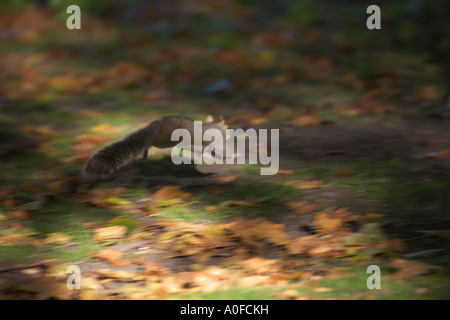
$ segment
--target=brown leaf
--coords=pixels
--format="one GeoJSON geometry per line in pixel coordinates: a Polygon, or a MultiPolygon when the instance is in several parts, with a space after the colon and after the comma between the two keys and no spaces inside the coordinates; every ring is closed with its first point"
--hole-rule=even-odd
{"type": "Polygon", "coordinates": [[[19,220],[23,220],[28,218],[33,214],[31,211],[23,210],[16,210],[8,212],[8,215],[14,218],[19,220]]]}
{"type": "Polygon", "coordinates": [[[47,237],[44,242],[47,244],[58,245],[64,245],[69,243],[72,242],[72,237],[60,232],[55,232],[57,233],[51,233],[47,235],[47,237]]]}
{"type": "Polygon", "coordinates": [[[164,296],[181,292],[183,289],[182,285],[179,280],[175,277],[167,277],[163,278],[160,285],[154,292],[155,294],[160,296],[164,296]]]}
{"type": "Polygon", "coordinates": [[[311,181],[299,181],[294,183],[293,186],[298,189],[303,189],[305,190],[310,189],[314,189],[322,187],[322,183],[321,181],[313,180],[311,181]]]}
{"type": "Polygon", "coordinates": [[[315,235],[309,235],[311,236],[300,237],[288,242],[285,246],[289,254],[292,254],[290,255],[305,253],[315,240],[316,240],[317,236],[315,235]]]}
{"type": "Polygon", "coordinates": [[[294,170],[280,169],[279,169],[277,173],[281,175],[291,175],[295,174],[295,171],[294,170]]]}
{"type": "Polygon", "coordinates": [[[237,177],[237,176],[232,175],[234,176],[226,176],[216,177],[215,180],[217,180],[217,181],[225,183],[234,181],[237,177]]]}
{"type": "Polygon", "coordinates": [[[394,259],[388,264],[397,269],[397,271],[387,276],[391,280],[403,279],[407,279],[427,274],[442,270],[444,268],[425,263],[420,261],[416,261],[403,259],[394,259]]]}
{"type": "Polygon", "coordinates": [[[136,275],[136,273],[131,271],[119,270],[104,269],[100,269],[95,271],[95,273],[99,275],[101,278],[105,278],[114,279],[125,281],[131,281],[136,275]]]}
{"type": "Polygon", "coordinates": [[[311,204],[305,201],[300,201],[298,202],[287,202],[285,203],[288,208],[295,211],[296,213],[303,214],[311,213],[317,209],[317,205],[312,203],[311,204]]]}
{"type": "Polygon", "coordinates": [[[285,300],[299,298],[300,296],[299,292],[296,290],[292,289],[288,289],[288,290],[283,291],[275,294],[275,297],[279,299],[285,300]]]}
{"type": "Polygon", "coordinates": [[[114,266],[121,267],[129,265],[134,263],[130,261],[126,261],[122,260],[123,254],[121,251],[113,249],[104,249],[99,252],[96,256],[96,257],[106,261],[107,262],[114,266]]]}
{"type": "Polygon", "coordinates": [[[112,226],[108,227],[105,227],[96,229],[94,235],[94,240],[97,241],[101,241],[113,239],[120,239],[125,237],[127,230],[128,229],[124,226],[112,226]]]}
{"type": "Polygon", "coordinates": [[[166,186],[156,191],[153,195],[153,199],[158,200],[173,200],[171,199],[183,200],[191,196],[193,194],[180,190],[180,186],[166,186]]]}
{"type": "Polygon", "coordinates": [[[160,265],[159,262],[155,261],[152,261],[149,265],[148,264],[142,273],[143,276],[152,277],[162,277],[167,275],[170,274],[170,270],[160,265]]]}
{"type": "Polygon", "coordinates": [[[318,228],[318,232],[322,233],[323,234],[327,234],[336,232],[342,225],[343,220],[339,217],[332,216],[328,214],[325,212],[320,212],[316,214],[314,221],[315,226],[318,228]]]}
{"type": "Polygon", "coordinates": [[[305,126],[316,126],[325,123],[325,120],[321,118],[314,115],[307,115],[303,116],[300,116],[291,121],[292,125],[300,127],[305,126]]]}

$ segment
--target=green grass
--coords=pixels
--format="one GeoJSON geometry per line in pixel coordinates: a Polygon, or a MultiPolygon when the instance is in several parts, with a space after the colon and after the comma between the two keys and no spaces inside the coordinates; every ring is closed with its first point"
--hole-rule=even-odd
{"type": "Polygon", "coordinates": [[[273,293],[278,291],[279,289],[275,290],[266,288],[257,289],[251,288],[240,288],[236,287],[236,288],[223,289],[215,291],[208,293],[195,293],[181,296],[180,298],[185,299],[195,299],[218,300],[269,300],[274,299],[273,293]]]}
{"type": "MultiPolygon", "coordinates": [[[[40,247],[34,247],[27,245],[22,245],[13,247],[5,246],[0,246],[0,260],[4,260],[15,259],[19,260],[32,261],[50,258],[58,259],[58,261],[73,261],[82,259],[86,259],[89,252],[96,252],[102,247],[93,240],[93,232],[84,225],[89,222],[100,226],[113,218],[119,217],[124,215],[124,213],[109,209],[97,208],[91,208],[86,211],[86,207],[75,203],[52,202],[47,204],[40,210],[31,217],[21,222],[23,226],[36,232],[35,238],[45,238],[48,234],[56,232],[61,232],[73,237],[72,241],[75,245],[62,248],[52,245],[47,245],[40,247]]],[[[126,221],[122,224],[136,228],[137,224],[125,219],[121,219],[115,224],[126,221]]],[[[114,225],[114,221],[110,222],[114,225]]]]}
{"type": "Polygon", "coordinates": [[[309,291],[303,293],[310,294],[320,299],[329,298],[352,299],[370,298],[371,299],[409,300],[416,299],[448,299],[449,289],[448,285],[449,281],[448,277],[441,275],[435,275],[425,276],[409,279],[407,281],[401,280],[391,280],[385,277],[393,272],[392,268],[380,264],[381,278],[381,289],[368,289],[366,283],[371,274],[366,272],[367,266],[354,267],[341,270],[350,276],[343,278],[336,278],[326,277],[317,284],[318,287],[332,288],[332,291],[319,294],[309,291]],[[430,292],[426,294],[419,294],[416,290],[421,288],[426,288],[430,292]]]}

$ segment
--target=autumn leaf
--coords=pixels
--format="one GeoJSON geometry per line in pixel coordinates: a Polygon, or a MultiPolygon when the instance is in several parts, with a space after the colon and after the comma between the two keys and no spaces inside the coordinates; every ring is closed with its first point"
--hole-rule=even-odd
{"type": "Polygon", "coordinates": [[[96,229],[94,235],[94,240],[97,241],[102,241],[116,239],[121,239],[125,237],[127,230],[128,229],[124,226],[112,226],[108,227],[105,227],[96,229]]]}
{"type": "Polygon", "coordinates": [[[121,251],[113,249],[104,249],[97,253],[96,257],[106,261],[107,262],[114,266],[119,267],[123,267],[129,265],[133,263],[132,261],[126,261],[122,260],[123,254],[121,251]]]}
{"type": "Polygon", "coordinates": [[[301,201],[297,202],[286,202],[285,204],[289,209],[293,210],[297,213],[301,214],[305,214],[310,213],[316,210],[318,206],[316,206],[318,205],[313,203],[309,203],[306,201],[301,201]]]}
{"type": "Polygon", "coordinates": [[[72,237],[60,232],[54,232],[56,233],[51,233],[46,237],[45,242],[46,244],[59,245],[64,245],[69,243],[72,242],[72,237]]]}
{"type": "Polygon", "coordinates": [[[297,238],[289,241],[285,246],[289,254],[293,255],[297,254],[306,253],[308,248],[310,248],[317,237],[316,235],[309,235],[311,236],[306,236],[297,238]]]}
{"type": "Polygon", "coordinates": [[[322,187],[322,181],[312,180],[310,181],[298,181],[293,183],[293,186],[298,189],[308,190],[309,189],[314,189],[322,187]]]}
{"type": "Polygon", "coordinates": [[[182,191],[180,186],[166,186],[156,191],[153,195],[153,199],[156,200],[175,200],[179,201],[184,200],[187,198],[191,197],[192,194],[182,191]]]}
{"type": "Polygon", "coordinates": [[[105,203],[114,205],[119,206],[130,206],[134,204],[130,201],[122,198],[114,197],[109,197],[111,198],[106,198],[104,201],[105,203]]]}
{"type": "Polygon", "coordinates": [[[238,176],[219,176],[221,177],[217,177],[214,179],[220,182],[226,183],[234,181],[237,177],[238,176]]]}
{"type": "Polygon", "coordinates": [[[313,115],[304,115],[306,116],[301,116],[296,118],[291,121],[292,125],[300,127],[307,126],[316,126],[325,123],[325,120],[317,116],[313,115]]]}
{"type": "Polygon", "coordinates": [[[440,271],[443,271],[443,268],[425,263],[425,262],[411,260],[401,259],[398,258],[393,260],[388,264],[398,270],[386,277],[392,280],[407,279],[440,271]]]}
{"type": "Polygon", "coordinates": [[[124,281],[126,282],[131,281],[136,277],[136,273],[131,271],[121,270],[101,269],[97,269],[99,270],[95,270],[95,273],[99,275],[102,278],[110,279],[114,279],[124,281]]]}
{"type": "Polygon", "coordinates": [[[32,216],[33,212],[26,210],[15,210],[8,212],[8,215],[14,218],[19,220],[23,220],[28,218],[32,216]]]}
{"type": "Polygon", "coordinates": [[[101,123],[96,126],[89,129],[90,132],[96,134],[102,134],[113,135],[120,131],[121,130],[116,127],[114,127],[110,125],[107,123],[101,123]]]}
{"type": "Polygon", "coordinates": [[[295,171],[294,170],[280,169],[279,169],[277,173],[281,175],[291,175],[295,174],[295,171]]]}
{"type": "Polygon", "coordinates": [[[333,233],[340,229],[342,225],[343,221],[340,217],[330,216],[332,215],[325,213],[327,212],[319,212],[315,214],[315,216],[314,223],[317,228],[318,232],[325,234],[333,233]]]}

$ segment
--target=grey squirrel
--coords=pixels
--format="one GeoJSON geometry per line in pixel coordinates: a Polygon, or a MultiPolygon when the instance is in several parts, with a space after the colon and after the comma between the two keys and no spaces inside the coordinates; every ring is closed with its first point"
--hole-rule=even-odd
{"type": "MultiPolygon", "coordinates": [[[[185,128],[191,133],[191,145],[194,145],[194,121],[188,118],[180,116],[167,116],[159,119],[155,120],[145,127],[134,132],[129,135],[122,140],[105,147],[93,155],[86,163],[83,169],[83,173],[85,177],[94,178],[100,177],[105,178],[113,175],[121,168],[142,154],[143,159],[147,159],[149,146],[154,146],[160,148],[165,148],[172,147],[178,144],[178,141],[171,141],[172,132],[176,129],[185,128]]],[[[224,121],[214,122],[213,116],[208,116],[205,123],[201,126],[203,130],[214,128],[219,129],[224,135],[227,128],[224,121]]]]}

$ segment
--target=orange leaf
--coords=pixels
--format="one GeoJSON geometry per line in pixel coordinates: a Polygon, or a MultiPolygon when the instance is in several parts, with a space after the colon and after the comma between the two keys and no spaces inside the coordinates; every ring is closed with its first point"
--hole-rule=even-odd
{"type": "Polygon", "coordinates": [[[326,121],[325,120],[316,116],[312,115],[304,115],[306,116],[301,116],[296,118],[293,120],[292,121],[292,125],[301,127],[304,126],[316,126],[324,123],[326,121]]]}
{"type": "Polygon", "coordinates": [[[124,237],[128,229],[124,226],[109,226],[111,227],[107,227],[99,228],[95,230],[94,239],[96,241],[101,241],[115,239],[120,239],[124,237]]]}
{"type": "Polygon", "coordinates": [[[292,170],[280,169],[278,170],[278,174],[283,175],[291,175],[295,174],[295,171],[292,170]]]}
{"type": "Polygon", "coordinates": [[[114,266],[121,267],[123,267],[129,265],[133,263],[134,262],[130,261],[121,260],[123,256],[123,253],[118,250],[112,249],[104,249],[99,252],[96,256],[96,257],[106,261],[107,262],[114,266]]]}
{"type": "Polygon", "coordinates": [[[314,223],[317,227],[319,232],[325,234],[333,233],[334,232],[338,230],[342,225],[342,219],[339,217],[335,217],[328,214],[324,212],[319,212],[318,214],[317,212],[315,219],[314,218],[314,223]]]}
{"type": "Polygon", "coordinates": [[[185,192],[180,190],[180,186],[167,186],[160,189],[153,194],[153,199],[158,200],[166,200],[177,199],[182,200],[187,198],[191,196],[191,193],[185,192]]]}
{"type": "Polygon", "coordinates": [[[403,259],[394,259],[389,265],[397,269],[397,271],[393,273],[388,276],[389,279],[403,279],[410,278],[435,272],[436,271],[442,270],[442,267],[431,265],[420,261],[416,261],[403,259]]]}
{"type": "Polygon", "coordinates": [[[322,186],[322,182],[320,181],[315,180],[311,181],[299,181],[294,183],[294,187],[300,189],[314,189],[319,188],[322,186]]]}
{"type": "Polygon", "coordinates": [[[298,202],[287,202],[286,205],[289,208],[295,211],[300,214],[304,214],[309,213],[315,210],[316,210],[317,206],[316,204],[309,204],[305,201],[302,201],[298,202]]]}

